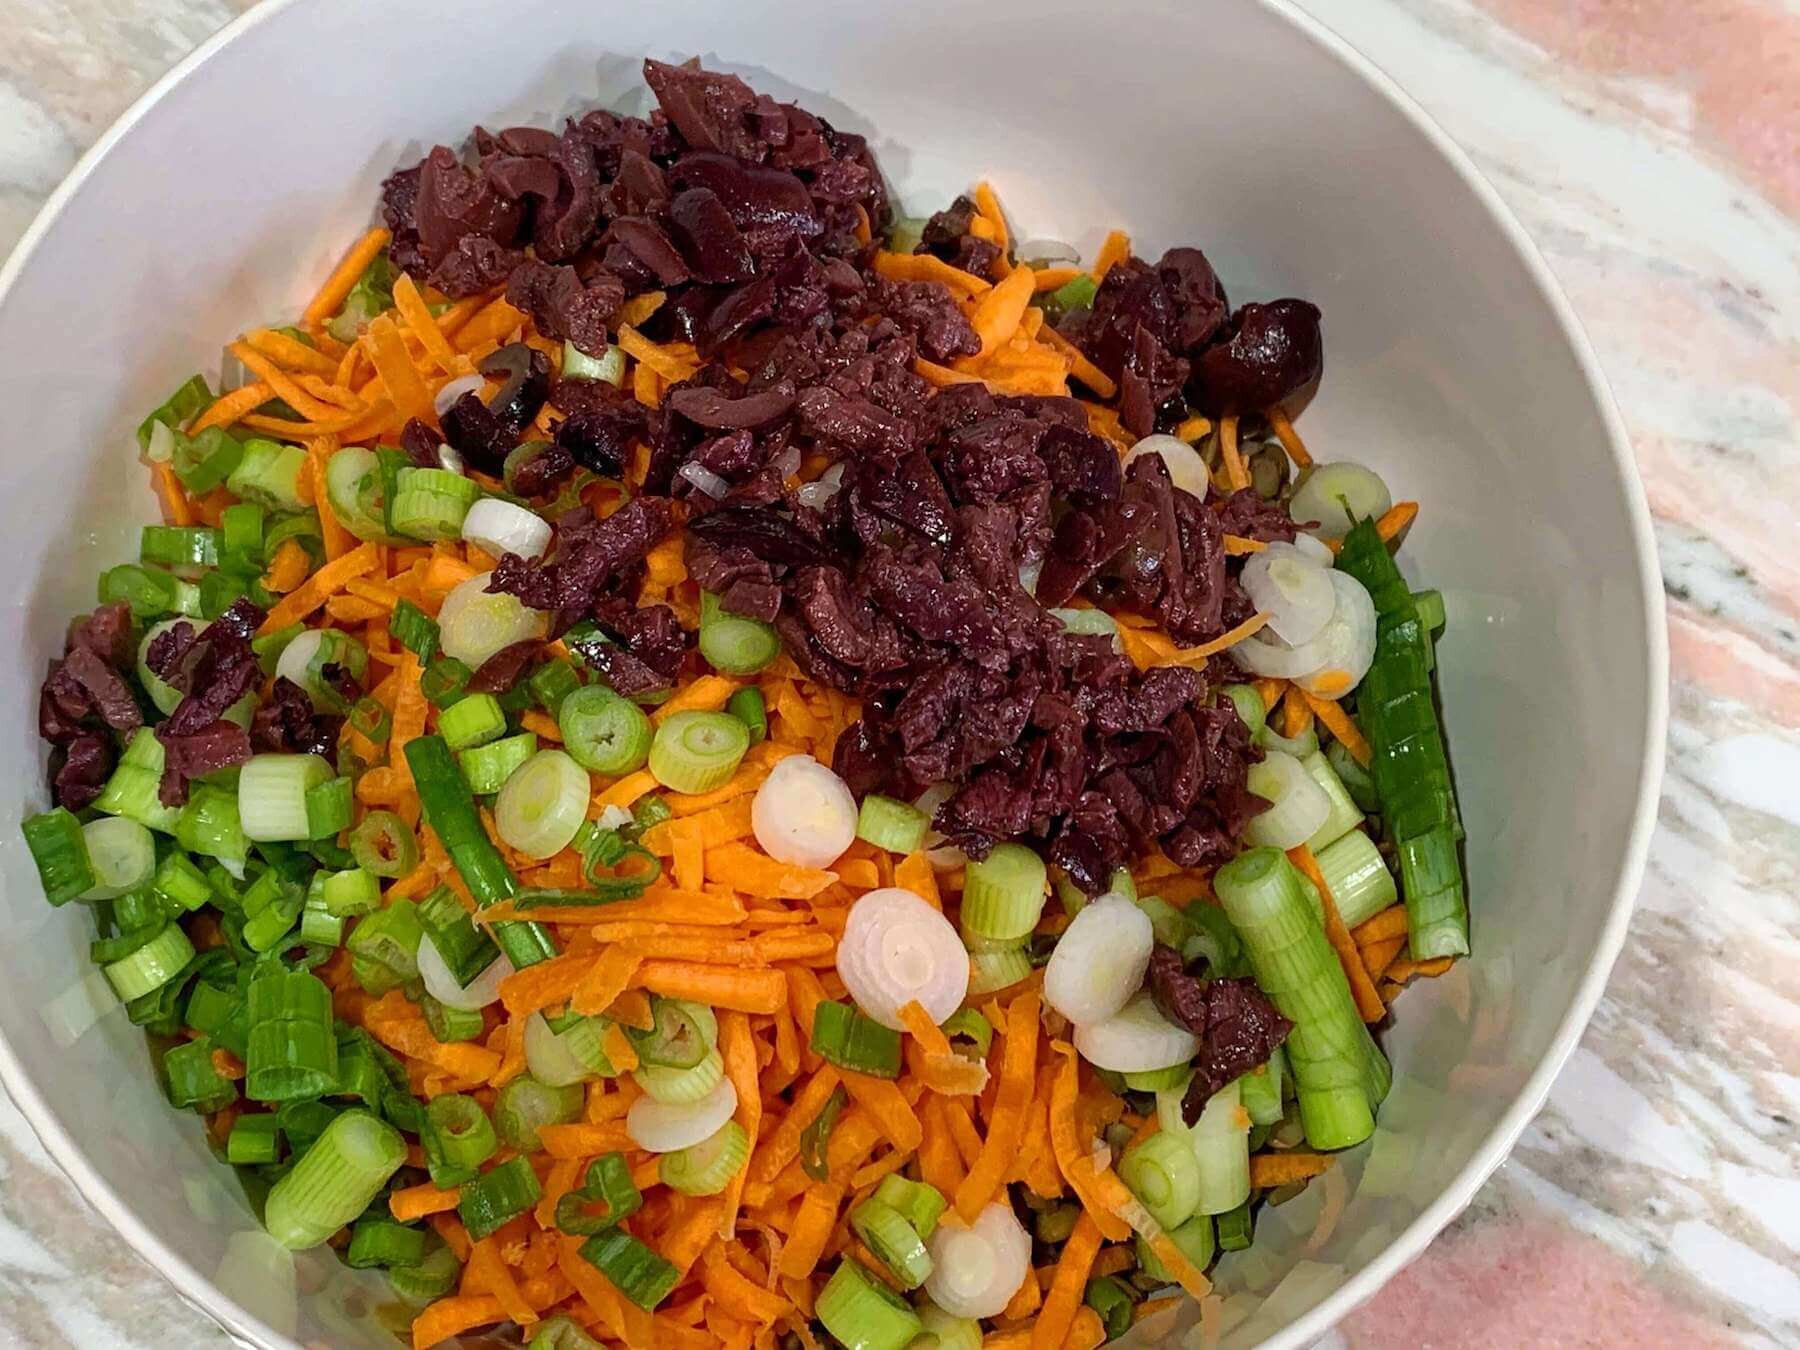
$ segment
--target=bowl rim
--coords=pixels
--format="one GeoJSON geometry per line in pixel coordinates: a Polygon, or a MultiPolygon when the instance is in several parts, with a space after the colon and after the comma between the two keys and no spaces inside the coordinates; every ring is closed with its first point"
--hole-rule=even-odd
{"type": "MultiPolygon", "coordinates": [[[[1668,640],[1659,563],[1647,501],[1625,426],[1589,339],[1539,249],[1469,154],[1384,70],[1293,0],[1256,0],[1259,5],[1357,77],[1399,113],[1450,167],[1487,213],[1522,262],[1539,297],[1553,315],[1603,424],[1608,449],[1624,491],[1645,633],[1646,708],[1635,805],[1607,916],[1589,964],[1545,1054],[1454,1181],[1358,1273],[1262,1344],[1269,1350],[1299,1350],[1365,1301],[1426,1248],[1502,1162],[1539,1108],[1590,1019],[1624,942],[1655,826],[1665,759],[1668,712],[1668,640]]],[[[274,1350],[298,1350],[299,1342],[249,1313],[136,1216],[124,1198],[100,1176],[42,1097],[4,1035],[0,1035],[0,1081],[52,1159],[81,1194],[186,1303],[200,1310],[241,1342],[274,1350]]],[[[169,93],[236,39],[305,0],[266,0],[227,23],[169,69],[122,113],[82,155],[45,202],[0,269],[0,307],[41,242],[98,165],[169,93]]]]}

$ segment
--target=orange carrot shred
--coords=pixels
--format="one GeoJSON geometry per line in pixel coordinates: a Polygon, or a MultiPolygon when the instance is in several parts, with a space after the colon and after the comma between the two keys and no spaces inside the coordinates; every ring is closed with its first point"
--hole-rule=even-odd
{"type": "Polygon", "coordinates": [[[1325,932],[1342,965],[1360,1015],[1365,1022],[1379,1021],[1385,1014],[1385,1008],[1357,952],[1356,946],[1340,916],[1328,884],[1319,869],[1311,851],[1304,843],[1288,851],[1288,856],[1319,892],[1323,908],[1325,932]]]}
{"type": "Polygon", "coordinates": [[[320,324],[337,312],[367,268],[389,243],[391,235],[388,229],[377,227],[368,231],[338,264],[303,311],[302,322],[309,326],[320,324]]]}

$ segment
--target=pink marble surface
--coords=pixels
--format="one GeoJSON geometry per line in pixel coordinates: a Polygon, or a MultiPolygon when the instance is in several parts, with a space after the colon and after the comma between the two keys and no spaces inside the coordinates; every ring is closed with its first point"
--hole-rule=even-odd
{"type": "MultiPolygon", "coordinates": [[[[1668,780],[1639,909],[1602,1006],[1539,1118],[1468,1210],[1414,1264],[1323,1343],[1333,1348],[1800,1345],[1800,693],[1800,449],[1795,442],[1800,356],[1800,12],[1775,0],[1311,0],[1306,6],[1390,72],[1473,154],[1542,248],[1592,337],[1632,434],[1656,523],[1670,605],[1674,709],[1668,780]]],[[[0,247],[9,244],[84,146],[154,77],[240,9],[244,0],[10,0],[0,8],[0,247]]],[[[0,1100],[0,1344],[195,1347],[230,1344],[114,1239],[54,1170],[11,1104],[0,1100]]]]}

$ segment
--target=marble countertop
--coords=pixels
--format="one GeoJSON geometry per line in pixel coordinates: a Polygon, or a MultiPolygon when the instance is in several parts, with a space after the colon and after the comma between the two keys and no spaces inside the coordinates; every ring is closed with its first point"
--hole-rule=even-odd
{"type": "MultiPolygon", "coordinates": [[[[1628,940],[1590,1028],[1511,1158],[1428,1251],[1323,1343],[1335,1347],[1800,1345],[1800,789],[1800,360],[1800,12],[1778,0],[1308,0],[1308,7],[1394,76],[1473,154],[1539,244],[1587,328],[1625,416],[1649,494],[1666,585],[1674,677],[1669,767],[1649,869],[1628,940]]],[[[244,7],[247,0],[10,0],[0,11],[0,250],[13,242],[83,148],[160,73],[244,7]]],[[[224,1347],[232,1343],[124,1247],[61,1178],[11,1103],[0,1100],[0,1342],[24,1346],[224,1347]]]]}

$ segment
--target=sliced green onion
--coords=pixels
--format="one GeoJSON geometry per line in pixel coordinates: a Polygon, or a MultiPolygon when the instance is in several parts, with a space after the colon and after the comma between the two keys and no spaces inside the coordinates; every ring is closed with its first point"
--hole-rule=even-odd
{"type": "MultiPolygon", "coordinates": [[[[558,1315],[535,1324],[532,1337],[524,1350],[605,1350],[603,1343],[592,1338],[572,1319],[558,1315]]],[[[617,350],[609,347],[609,353],[617,350]]]]}
{"type": "Polygon", "coordinates": [[[173,578],[167,574],[148,570],[132,564],[121,564],[102,573],[97,588],[98,599],[103,605],[125,600],[130,607],[133,617],[141,621],[160,617],[169,613],[175,608],[176,591],[173,578]]]}
{"type": "Polygon", "coordinates": [[[1123,1336],[1132,1325],[1135,1302],[1127,1286],[1115,1276],[1105,1276],[1089,1281],[1084,1296],[1084,1304],[1098,1314],[1108,1341],[1123,1336]]]}
{"type": "Polygon", "coordinates": [[[474,672],[467,663],[454,657],[442,656],[430,662],[422,675],[420,685],[421,691],[432,705],[442,710],[451,706],[461,697],[474,672]]]}
{"type": "Polygon", "coordinates": [[[905,1350],[921,1332],[923,1324],[913,1309],[854,1260],[844,1258],[817,1297],[815,1314],[826,1330],[848,1350],[905,1350]]]}
{"type": "Polygon", "coordinates": [[[365,1110],[354,1109],[341,1112],[292,1169],[269,1191],[264,1214],[266,1229],[282,1245],[295,1250],[317,1246],[358,1216],[405,1161],[407,1144],[396,1130],[365,1110]]]}
{"type": "Polygon", "coordinates": [[[330,914],[342,917],[353,917],[372,912],[380,903],[379,883],[374,875],[359,867],[335,872],[322,870],[315,874],[315,881],[324,906],[330,914]]]}
{"type": "Polygon", "coordinates": [[[172,912],[197,910],[212,902],[215,898],[212,888],[199,868],[182,852],[170,851],[158,867],[151,884],[153,891],[172,912]]]}
{"type": "Polygon", "coordinates": [[[338,1058],[330,990],[309,972],[285,970],[276,965],[263,969],[248,985],[246,1011],[249,1030],[246,1060],[245,1092],[255,1101],[288,1102],[321,1095],[338,1081],[338,1058]]]}
{"type": "Polygon", "coordinates": [[[124,895],[150,881],[156,869],[155,846],[150,830],[136,821],[122,816],[109,816],[96,819],[81,827],[77,843],[84,851],[76,857],[84,857],[91,867],[94,881],[81,898],[92,900],[108,899],[124,895]]]}
{"type": "Polygon", "coordinates": [[[482,1035],[485,1029],[485,1020],[480,1010],[452,1008],[425,993],[419,1000],[428,1028],[439,1043],[444,1044],[469,1041],[482,1035]]]}
{"type": "Polygon", "coordinates": [[[351,833],[350,848],[358,867],[377,877],[393,879],[407,875],[419,865],[419,847],[415,834],[398,815],[383,809],[369,812],[351,833]]]}
{"type": "Polygon", "coordinates": [[[1128,1149],[1118,1165],[1118,1176],[1163,1228],[1173,1228],[1194,1214],[1200,1203],[1201,1173],[1191,1141],[1185,1136],[1162,1130],[1128,1149]]]}
{"type": "Polygon", "coordinates": [[[300,923],[297,935],[299,942],[310,946],[334,949],[342,944],[346,922],[344,917],[331,914],[324,904],[321,892],[309,892],[300,913],[300,923]]]}
{"type": "Polygon", "coordinates": [[[595,357],[583,352],[570,341],[564,340],[560,372],[562,379],[603,381],[617,387],[622,386],[625,372],[625,360],[623,351],[615,345],[609,345],[601,356],[595,357]]]}
{"type": "Polygon", "coordinates": [[[271,867],[261,873],[244,892],[242,899],[244,943],[255,952],[267,952],[278,946],[299,918],[305,902],[305,891],[271,867]]]}
{"type": "Polygon", "coordinates": [[[1184,912],[1158,897],[1152,895],[1138,897],[1134,904],[1151,920],[1154,942],[1171,947],[1179,951],[1185,943],[1192,930],[1184,912]]]}
{"type": "Polygon", "coordinates": [[[432,1248],[418,1266],[396,1267],[389,1270],[388,1277],[396,1292],[403,1298],[422,1305],[443,1296],[456,1288],[462,1269],[462,1263],[447,1245],[439,1245],[432,1248]]]}
{"type": "Polygon", "coordinates": [[[922,1324],[922,1335],[912,1343],[914,1347],[922,1347],[931,1341],[931,1350],[980,1350],[984,1339],[981,1324],[977,1319],[956,1317],[933,1304],[927,1299],[916,1304],[914,1310],[922,1324]]]}
{"type": "Polygon", "coordinates": [[[711,1048],[697,1064],[684,1068],[644,1065],[633,1071],[633,1078],[647,1094],[661,1102],[675,1104],[696,1102],[710,1094],[724,1077],[723,1058],[717,1048],[711,1048]]]}
{"type": "Polygon", "coordinates": [[[576,1236],[592,1236],[615,1227],[641,1207],[643,1198],[632,1178],[630,1167],[623,1154],[615,1152],[600,1156],[589,1164],[583,1184],[559,1199],[555,1215],[556,1225],[563,1233],[576,1236]]]}
{"type": "Polygon", "coordinates": [[[909,854],[919,849],[930,821],[925,814],[909,804],[883,795],[871,793],[864,797],[860,808],[856,830],[858,837],[878,848],[901,854],[909,854]]]}
{"type": "Polygon", "coordinates": [[[940,1024],[940,1029],[952,1043],[952,1048],[967,1055],[967,1051],[955,1043],[960,1039],[967,1039],[975,1052],[967,1057],[985,1061],[994,1035],[994,1028],[987,1018],[976,1008],[964,1007],[940,1024]]]}
{"type": "Polygon", "coordinates": [[[177,436],[173,461],[175,473],[189,493],[200,496],[210,493],[225,483],[241,464],[245,449],[244,444],[219,427],[210,427],[193,437],[177,436]]]}
{"type": "Polygon", "coordinates": [[[657,729],[647,758],[650,771],[659,783],[672,790],[687,794],[705,793],[723,785],[733,776],[749,747],[749,735],[745,724],[727,713],[689,711],[673,714],[657,729]]]}
{"type": "Polygon", "coordinates": [[[1399,893],[1392,874],[1373,841],[1360,830],[1353,830],[1317,854],[1315,859],[1346,928],[1357,926],[1398,901],[1399,893]]]}
{"type": "Polygon", "coordinates": [[[1248,972],[1241,942],[1230,920],[1220,906],[1203,902],[1190,905],[1184,914],[1192,931],[1181,948],[1184,961],[1191,962],[1203,956],[1207,961],[1212,975],[1221,978],[1235,978],[1248,972]]]}
{"type": "Polygon", "coordinates": [[[1248,1249],[1252,1245],[1254,1226],[1250,1204],[1246,1203],[1216,1217],[1217,1245],[1221,1251],[1239,1251],[1248,1249]]]}
{"type": "Polygon", "coordinates": [[[300,447],[254,438],[244,443],[241,459],[226,480],[226,488],[240,500],[254,502],[272,509],[294,512],[302,511],[306,505],[300,498],[299,479],[307,464],[306,451],[300,447]]]}
{"type": "Polygon", "coordinates": [[[1003,843],[995,845],[984,860],[971,860],[966,868],[961,920],[965,935],[1000,942],[1020,941],[1031,933],[1041,916],[1046,896],[1047,870],[1044,861],[1035,851],[1021,844],[1003,843]]]}
{"type": "Polygon", "coordinates": [[[1138,1072],[1127,1072],[1122,1075],[1126,1088],[1132,1091],[1156,1093],[1183,1086],[1191,1076],[1192,1070],[1189,1064],[1183,1063],[1164,1068],[1138,1072]]]}
{"type": "Polygon", "coordinates": [[[1363,822],[1363,816],[1323,752],[1316,751],[1302,760],[1302,766],[1323,791],[1329,803],[1329,812],[1324,822],[1305,843],[1315,856],[1363,822]]]}
{"type": "Polygon", "coordinates": [[[480,495],[480,486],[464,475],[437,468],[403,468],[398,473],[397,490],[390,514],[390,523],[395,532],[419,540],[442,541],[460,538],[463,522],[470,508],[480,495]]]}
{"type": "Polygon", "coordinates": [[[332,777],[331,766],[318,755],[265,753],[254,755],[240,767],[238,806],[245,837],[256,842],[310,839],[306,793],[332,777]]]}
{"type": "Polygon", "coordinates": [[[133,735],[131,742],[94,805],[96,810],[109,815],[123,816],[159,832],[174,833],[182,809],[163,805],[158,795],[164,764],[164,754],[161,744],[149,728],[140,728],[133,735]]]}
{"type": "Polygon", "coordinates": [[[1334,740],[1325,747],[1326,759],[1358,808],[1366,814],[1374,814],[1379,808],[1379,801],[1374,780],[1368,769],[1361,765],[1341,742],[1334,740]]]}
{"type": "Polygon", "coordinates": [[[160,988],[180,974],[194,955],[192,944],[179,926],[167,923],[159,932],[128,955],[105,966],[104,974],[121,1000],[128,1002],[160,988]]]}
{"type": "Polygon", "coordinates": [[[423,665],[428,665],[437,654],[439,643],[439,628],[437,622],[409,600],[403,599],[396,604],[389,621],[390,632],[402,645],[415,654],[423,665]]]}
{"type": "Polygon", "coordinates": [[[1285,1044],[1309,1144],[1318,1149],[1345,1148],[1361,1141],[1373,1131],[1375,1109],[1388,1087],[1388,1067],[1358,1014],[1341,967],[1287,857],[1274,849],[1253,849],[1220,868],[1214,878],[1215,890],[1241,940],[1259,987],[1294,1025],[1285,1044]]]}
{"type": "Polygon", "coordinates": [[[307,790],[304,800],[308,823],[308,840],[332,839],[350,826],[353,813],[353,781],[347,777],[337,777],[326,780],[307,790]]]}
{"type": "Polygon", "coordinates": [[[719,1130],[699,1144],[661,1156],[659,1179],[676,1190],[689,1196],[708,1196],[720,1193],[747,1163],[749,1156],[749,1139],[744,1127],[735,1120],[728,1120],[719,1130]]]}
{"type": "Polygon", "coordinates": [[[848,1218],[851,1229],[896,1278],[902,1288],[909,1290],[919,1288],[933,1271],[933,1264],[922,1237],[904,1217],[890,1206],[874,1197],[850,1209],[848,1218]]]}
{"type": "Polygon", "coordinates": [[[767,717],[764,697],[760,689],[753,687],[736,690],[728,699],[726,711],[746,725],[752,747],[767,739],[767,717]]]}
{"type": "Polygon", "coordinates": [[[780,653],[780,640],[771,624],[725,611],[718,596],[709,592],[702,592],[698,648],[701,656],[716,669],[728,674],[745,675],[756,673],[769,665],[780,653]]]}
{"type": "Polygon", "coordinates": [[[606,1017],[571,1015],[553,1025],[542,1013],[534,1013],[527,1023],[525,1035],[525,1058],[530,1074],[550,1087],[563,1087],[597,1077],[612,1077],[616,1072],[605,1052],[602,1042],[605,1030],[611,1024],[606,1017]]]}
{"type": "Polygon", "coordinates": [[[538,752],[509,776],[496,797],[494,815],[497,832],[508,846],[529,858],[546,859],[567,848],[585,820],[593,785],[587,771],[565,751],[552,749],[538,752]]]}
{"type": "Polygon", "coordinates": [[[628,1034],[642,1066],[688,1070],[701,1064],[717,1042],[717,1021],[711,1010],[703,1005],[655,996],[651,1002],[653,1025],[648,1031],[631,1030],[628,1034]]]}
{"type": "Polygon", "coordinates": [[[548,618],[545,612],[529,608],[512,594],[487,591],[492,573],[479,573],[458,584],[446,597],[439,611],[440,644],[443,655],[463,662],[475,670],[502,649],[521,642],[541,639],[547,631],[548,618]]]}
{"type": "Polygon", "coordinates": [[[1077,310],[1090,307],[1098,288],[1094,278],[1089,273],[1082,273],[1048,295],[1047,318],[1052,308],[1058,316],[1077,310]]]}
{"type": "Polygon", "coordinates": [[[1244,1074],[1238,1079],[1240,1102],[1249,1116],[1253,1125],[1274,1125],[1283,1118],[1282,1083],[1285,1066],[1285,1055],[1278,1045],[1265,1065],[1244,1074]]]}
{"type": "Polygon", "coordinates": [[[273,1164],[279,1156],[279,1137],[276,1115],[272,1113],[240,1114],[233,1122],[227,1140],[227,1160],[234,1166],[273,1164]]]}
{"type": "Polygon", "coordinates": [[[481,1167],[500,1147],[495,1129],[486,1112],[474,1098],[463,1094],[448,1093],[437,1096],[426,1106],[420,1140],[425,1152],[431,1180],[441,1189],[448,1189],[473,1179],[481,1167]]]}
{"type": "Polygon", "coordinates": [[[46,812],[26,818],[22,829],[43,889],[43,897],[53,905],[64,905],[100,882],[94,871],[94,863],[88,856],[85,833],[75,817],[59,806],[53,806],[46,812]]]}
{"type": "Polygon", "coordinates": [[[458,1212],[472,1240],[479,1241],[536,1205],[541,1196],[541,1189],[527,1157],[519,1155],[462,1185],[458,1212]]]}
{"type": "Polygon", "coordinates": [[[349,937],[347,946],[353,957],[353,971],[362,987],[371,994],[379,995],[418,978],[417,952],[424,935],[415,903],[408,899],[399,899],[359,920],[349,937]]]}
{"type": "Polygon", "coordinates": [[[206,527],[152,525],[141,528],[140,561],[147,564],[175,567],[208,567],[218,565],[221,553],[221,535],[219,530],[206,527]]]}
{"type": "Polygon", "coordinates": [[[564,697],[556,714],[566,753],[585,769],[607,776],[622,776],[642,767],[650,753],[652,734],[649,718],[639,706],[599,684],[580,687],[564,697]]]}
{"type": "Polygon", "coordinates": [[[548,662],[532,673],[526,682],[532,696],[551,717],[558,718],[564,699],[582,687],[580,678],[569,661],[558,658],[548,662]]]}
{"type": "Polygon", "coordinates": [[[800,1141],[799,1157],[805,1174],[816,1181],[823,1182],[829,1179],[828,1148],[830,1137],[838,1117],[848,1100],[846,1091],[841,1085],[835,1089],[816,1117],[803,1130],[800,1141]]]}
{"type": "Polygon", "coordinates": [[[580,1255],[599,1270],[625,1298],[646,1311],[654,1310],[669,1294],[682,1276],[679,1270],[630,1234],[616,1228],[586,1240],[580,1250],[580,1255]]]}
{"type": "Polygon", "coordinates": [[[465,696],[439,715],[439,732],[452,750],[463,750],[486,744],[503,735],[506,729],[506,717],[498,701],[492,694],[478,693],[465,696]]]}
{"type": "MultiPolygon", "coordinates": [[[[469,791],[443,738],[425,735],[408,742],[405,751],[426,819],[439,837],[478,906],[486,907],[515,896],[519,885],[499,853],[488,838],[469,791]]],[[[518,970],[556,954],[555,942],[541,925],[526,921],[511,921],[494,925],[493,937],[518,970]]],[[[482,747],[478,754],[493,747],[482,747]]]]}
{"type": "Polygon", "coordinates": [[[391,735],[392,715],[385,705],[371,695],[365,695],[352,706],[349,716],[349,723],[352,729],[379,748],[385,745],[391,735]]]}
{"type": "Polygon", "coordinates": [[[427,940],[431,942],[455,983],[467,987],[500,956],[499,950],[493,941],[475,925],[460,901],[448,886],[440,886],[418,903],[418,918],[427,940]]]}
{"type": "Polygon", "coordinates": [[[489,795],[499,792],[510,776],[537,752],[537,739],[534,733],[525,732],[460,752],[457,756],[457,763],[470,791],[477,795],[489,795]]]}
{"type": "Polygon", "coordinates": [[[922,1239],[930,1239],[946,1206],[946,1198],[935,1187],[923,1182],[912,1181],[896,1173],[890,1173],[879,1185],[871,1198],[895,1210],[922,1239]]]}
{"type": "Polygon", "coordinates": [[[346,1265],[353,1269],[417,1266],[425,1257],[429,1246],[428,1234],[423,1230],[406,1226],[386,1219],[373,1218],[358,1221],[352,1231],[351,1241],[344,1257],[346,1265]]]}
{"type": "Polygon", "coordinates": [[[968,990],[969,996],[980,996],[1009,987],[1029,977],[1034,969],[1029,952],[1022,943],[993,949],[970,952],[971,972],[968,990]]]}
{"type": "Polygon", "coordinates": [[[238,813],[238,794],[203,782],[187,791],[187,802],[175,819],[175,841],[188,851],[223,862],[228,870],[240,877],[251,846],[238,813]]]}
{"type": "Polygon", "coordinates": [[[165,401],[149,414],[139,426],[136,433],[140,450],[149,450],[153,430],[159,425],[177,431],[214,400],[204,376],[196,373],[183,382],[165,401]]]}
{"type": "Polygon", "coordinates": [[[902,1062],[900,1033],[882,1025],[850,1005],[826,999],[817,1006],[810,1045],[813,1051],[838,1067],[889,1079],[898,1078],[902,1062]]]}
{"type": "Polygon", "coordinates": [[[212,1046],[206,1037],[173,1046],[162,1058],[167,1100],[178,1109],[192,1108],[207,1114],[236,1100],[236,1087],[219,1074],[212,1060],[212,1046]]]}
{"type": "MultiPolygon", "coordinates": [[[[1194,1217],[1168,1233],[1169,1240],[1199,1269],[1204,1270],[1212,1261],[1215,1250],[1212,1216],[1202,1214],[1194,1217]]],[[[1141,1235],[1134,1243],[1140,1269],[1154,1280],[1165,1285],[1175,1283],[1175,1279],[1141,1235]]]]}
{"type": "Polygon", "coordinates": [[[585,1095],[580,1083],[553,1088],[524,1073],[501,1088],[495,1100],[494,1122],[502,1143],[522,1153],[535,1152],[540,1146],[538,1131],[542,1126],[570,1123],[580,1115],[585,1095]]]}

